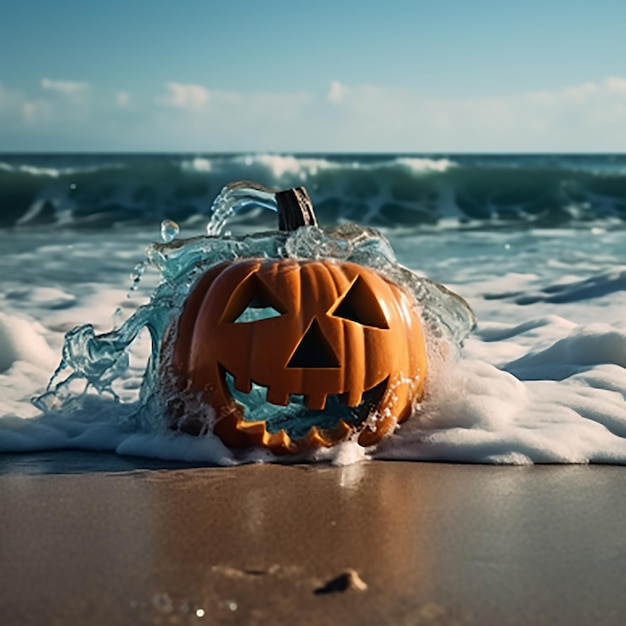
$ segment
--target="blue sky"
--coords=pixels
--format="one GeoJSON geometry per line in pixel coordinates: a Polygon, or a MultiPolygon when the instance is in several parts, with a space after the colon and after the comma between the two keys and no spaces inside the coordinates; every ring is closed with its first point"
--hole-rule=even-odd
{"type": "Polygon", "coordinates": [[[388,0],[384,2],[248,0],[147,2],[110,0],[104,3],[32,1],[5,6],[0,44],[0,151],[163,151],[208,152],[237,151],[324,152],[625,152],[626,144],[626,3],[621,0],[527,0],[523,2],[439,0],[388,0]]]}

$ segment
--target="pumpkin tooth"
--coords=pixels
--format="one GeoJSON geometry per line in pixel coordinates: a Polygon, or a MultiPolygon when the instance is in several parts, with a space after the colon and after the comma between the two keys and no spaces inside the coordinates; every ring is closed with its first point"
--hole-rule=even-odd
{"type": "Polygon", "coordinates": [[[237,426],[238,430],[246,433],[263,437],[267,434],[266,423],[260,420],[255,421],[251,421],[241,420],[237,426]]]}
{"type": "Polygon", "coordinates": [[[340,402],[344,405],[348,407],[355,407],[359,405],[362,401],[362,394],[356,390],[351,390],[340,394],[337,396],[340,402]]]}
{"type": "Polygon", "coordinates": [[[321,435],[319,430],[316,426],[312,426],[309,430],[305,438],[305,447],[311,447],[328,446],[329,444],[323,436],[321,435]]]}
{"type": "Polygon", "coordinates": [[[270,387],[267,390],[267,394],[266,399],[269,403],[282,406],[287,406],[289,402],[289,393],[283,391],[283,390],[270,387]]]}
{"type": "Polygon", "coordinates": [[[363,394],[357,390],[352,390],[348,393],[350,394],[349,398],[349,402],[348,406],[353,407],[358,407],[363,401],[363,394]]]}
{"type": "Polygon", "coordinates": [[[325,408],[327,395],[322,393],[323,394],[313,394],[304,396],[304,403],[308,410],[322,410],[325,408]]]}
{"type": "Polygon", "coordinates": [[[276,452],[289,452],[291,447],[291,439],[284,429],[282,429],[277,432],[273,434],[268,433],[266,437],[266,445],[272,449],[276,452]]]}
{"type": "Polygon", "coordinates": [[[340,419],[337,424],[336,429],[338,436],[342,439],[346,437],[352,430],[348,423],[342,419],[340,419]]]}

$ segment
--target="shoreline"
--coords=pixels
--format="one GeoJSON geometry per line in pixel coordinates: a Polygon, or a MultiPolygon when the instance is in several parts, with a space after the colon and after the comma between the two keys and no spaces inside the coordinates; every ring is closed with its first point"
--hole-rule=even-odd
{"type": "Polygon", "coordinates": [[[140,467],[86,472],[40,473],[21,471],[0,474],[3,512],[0,518],[0,620],[4,625],[89,624],[622,624],[626,611],[623,578],[626,571],[626,535],[622,529],[626,513],[626,469],[618,466],[487,466],[384,461],[370,461],[344,467],[257,464],[225,468],[202,467],[159,469],[140,467]]]}

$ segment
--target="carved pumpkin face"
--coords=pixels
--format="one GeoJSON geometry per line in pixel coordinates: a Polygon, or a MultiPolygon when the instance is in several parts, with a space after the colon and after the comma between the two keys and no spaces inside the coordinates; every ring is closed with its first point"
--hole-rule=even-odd
{"type": "MultiPolygon", "coordinates": [[[[215,412],[211,420],[214,433],[230,448],[266,446],[276,453],[292,453],[315,447],[332,445],[357,432],[360,445],[373,445],[410,415],[414,400],[422,397],[426,371],[426,351],[420,320],[413,299],[399,287],[369,268],[330,260],[248,259],[220,264],[207,271],[195,285],[179,317],[176,331],[165,334],[172,358],[161,368],[164,385],[171,381],[188,397],[198,397],[215,412]],[[280,427],[280,421],[246,419],[244,407],[234,399],[254,389],[266,388],[266,403],[280,407],[287,405],[291,396],[300,396],[308,411],[299,432],[280,427]],[[322,411],[334,413],[336,423],[328,424],[328,416],[322,419],[322,411]]],[[[197,435],[210,425],[201,412],[183,405],[173,419],[173,427],[197,435]]]]}

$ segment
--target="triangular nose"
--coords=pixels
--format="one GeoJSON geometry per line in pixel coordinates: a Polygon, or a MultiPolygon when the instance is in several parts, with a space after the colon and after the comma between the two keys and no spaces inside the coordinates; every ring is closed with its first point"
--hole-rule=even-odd
{"type": "Polygon", "coordinates": [[[288,363],[287,368],[336,368],[340,365],[339,360],[332,346],[325,336],[317,320],[313,320],[300,342],[288,363]]]}

